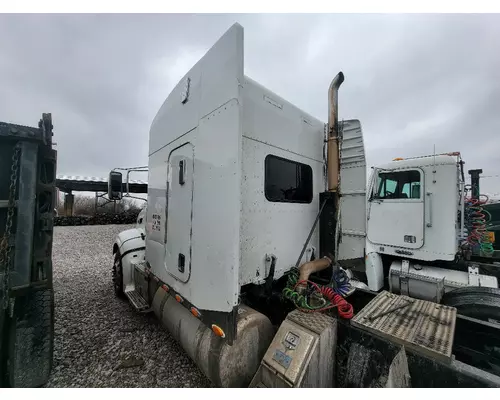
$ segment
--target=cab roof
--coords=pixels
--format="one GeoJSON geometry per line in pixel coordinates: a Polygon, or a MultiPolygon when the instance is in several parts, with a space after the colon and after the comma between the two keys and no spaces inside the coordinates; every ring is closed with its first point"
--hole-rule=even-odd
{"type": "Polygon", "coordinates": [[[431,155],[424,156],[402,159],[404,158],[395,158],[392,162],[377,166],[377,168],[382,169],[395,169],[417,167],[421,167],[435,165],[456,165],[460,160],[460,153],[445,153],[447,154],[431,155]]]}

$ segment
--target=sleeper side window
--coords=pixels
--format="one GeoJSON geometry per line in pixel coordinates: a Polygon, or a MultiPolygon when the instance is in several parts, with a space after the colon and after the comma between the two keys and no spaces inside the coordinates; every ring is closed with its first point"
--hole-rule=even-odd
{"type": "Polygon", "coordinates": [[[382,199],[420,199],[420,191],[421,185],[420,172],[415,170],[409,170],[411,171],[383,172],[379,173],[378,180],[378,189],[375,198],[382,199]]]}
{"type": "Polygon", "coordinates": [[[267,200],[273,202],[306,203],[311,203],[313,196],[312,168],[308,165],[289,160],[272,155],[268,155],[265,160],[265,195],[267,200]]]}

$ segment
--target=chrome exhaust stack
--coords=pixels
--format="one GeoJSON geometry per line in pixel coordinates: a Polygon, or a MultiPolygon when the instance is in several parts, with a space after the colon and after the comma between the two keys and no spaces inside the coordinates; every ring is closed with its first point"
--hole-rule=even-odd
{"type": "Polygon", "coordinates": [[[327,159],[327,165],[328,191],[337,191],[339,183],[340,159],[339,137],[338,118],[338,90],[344,79],[344,74],[340,71],[332,81],[329,88],[328,97],[328,136],[327,159]]]}

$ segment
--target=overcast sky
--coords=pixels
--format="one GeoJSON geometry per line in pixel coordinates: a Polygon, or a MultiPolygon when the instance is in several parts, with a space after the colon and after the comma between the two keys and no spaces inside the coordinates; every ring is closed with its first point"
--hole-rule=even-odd
{"type": "MultiPolygon", "coordinates": [[[[52,112],[58,152],[58,174],[106,177],[112,167],[147,165],[148,132],[155,114],[176,83],[235,21],[245,27],[245,74],[321,120],[327,120],[327,90],[332,77],[341,69],[347,78],[340,90],[339,118],[356,118],[362,121],[368,165],[384,163],[393,158],[432,154],[434,144],[437,152],[461,151],[468,169],[482,168],[485,175],[500,175],[500,16],[494,15],[0,15],[0,120],[35,126],[42,112],[52,112]]],[[[487,178],[482,185],[484,191],[500,193],[500,178],[487,178]]]]}

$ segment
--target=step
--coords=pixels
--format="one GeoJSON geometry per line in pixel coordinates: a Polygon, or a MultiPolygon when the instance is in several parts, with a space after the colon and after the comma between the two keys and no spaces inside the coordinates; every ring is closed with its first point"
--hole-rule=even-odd
{"type": "Polygon", "coordinates": [[[125,292],[125,294],[130,302],[137,311],[142,312],[146,312],[150,310],[149,304],[147,302],[136,290],[133,290],[125,292]]]}

